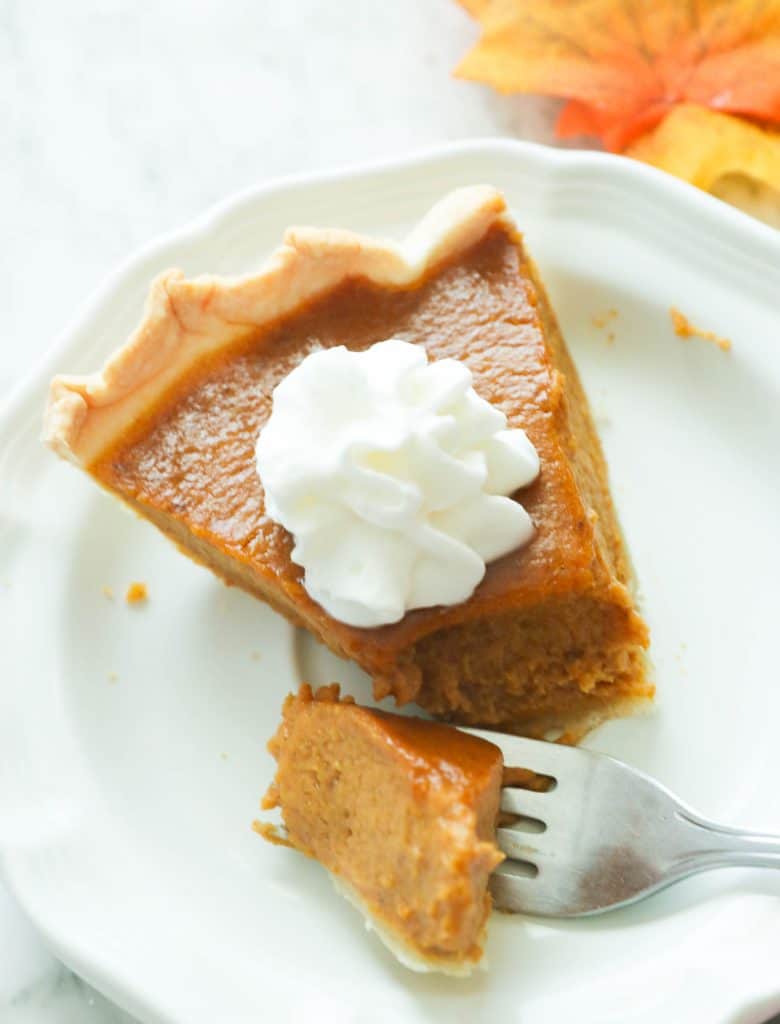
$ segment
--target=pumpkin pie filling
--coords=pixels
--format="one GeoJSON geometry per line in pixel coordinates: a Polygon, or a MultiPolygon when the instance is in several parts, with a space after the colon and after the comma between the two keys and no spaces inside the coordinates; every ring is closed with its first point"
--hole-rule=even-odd
{"type": "Polygon", "coordinates": [[[355,660],[372,676],[377,699],[392,694],[400,704],[413,700],[443,718],[540,735],[554,728],[573,739],[603,719],[653,695],[643,671],[647,631],[631,600],[629,566],[609,493],[605,463],[582,388],[535,268],[526,255],[520,237],[498,203],[486,229],[462,249],[433,258],[418,278],[400,285],[376,282],[370,275],[351,274],[271,321],[234,328],[229,341],[205,352],[167,385],[84,465],[97,481],[155,524],[187,553],[226,580],[255,594],[343,656],[355,660]],[[255,469],[254,444],[270,413],[274,387],[310,353],[339,344],[358,351],[391,336],[424,346],[431,360],[454,358],[468,364],[477,393],[505,412],[510,426],[523,428],[540,456],[541,474],[521,495],[536,528],[531,543],[488,565],[485,577],[470,599],[457,605],[409,611],[399,623],[368,629],[349,626],[329,616],[305,591],[301,569],[291,560],[292,537],[265,514],[262,486],[255,469]]]}
{"type": "MultiPolygon", "coordinates": [[[[489,874],[504,859],[494,842],[502,779],[502,753],[493,744],[438,723],[410,718],[358,706],[348,698],[339,701],[339,686],[323,687],[314,694],[305,686],[284,702],[282,722],[268,747],[277,761],[277,774],[263,802],[264,808],[281,807],[286,832],[282,841],[319,860],[332,874],[339,888],[366,913],[380,936],[408,967],[466,974],[482,955],[482,944],[491,902],[487,887],[489,874]]],[[[274,840],[267,827],[257,824],[256,829],[274,840]]]]}

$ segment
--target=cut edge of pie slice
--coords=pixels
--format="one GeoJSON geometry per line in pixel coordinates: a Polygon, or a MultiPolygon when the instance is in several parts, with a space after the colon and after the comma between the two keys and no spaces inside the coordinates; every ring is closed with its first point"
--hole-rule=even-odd
{"type": "Polygon", "coordinates": [[[364,914],[366,923],[404,966],[416,971],[437,971],[456,976],[468,975],[475,966],[484,967],[483,948],[492,901],[488,889],[489,874],[504,858],[495,841],[503,767],[501,751],[493,744],[440,723],[397,715],[357,705],[350,697],[340,698],[337,683],[313,692],[305,683],[297,695],[289,695],[283,704],[281,724],[268,746],[277,763],[276,775],[262,803],[263,809],[281,808],[284,832],[267,823],[254,823],[257,831],[272,842],[292,847],[319,861],[329,872],[337,890],[364,914]]]}
{"type": "Polygon", "coordinates": [[[44,417],[43,440],[60,455],[86,469],[199,361],[235,344],[242,336],[278,321],[352,277],[393,288],[407,287],[422,279],[431,268],[467,249],[506,213],[502,195],[490,186],[473,186],[456,190],[437,203],[402,243],[368,238],[346,230],[303,227],[287,229],[282,244],[257,273],[236,277],[204,275],[188,280],[179,269],[160,273],[151,286],[141,323],[127,342],[95,374],[59,375],[52,380],[44,417]]]}

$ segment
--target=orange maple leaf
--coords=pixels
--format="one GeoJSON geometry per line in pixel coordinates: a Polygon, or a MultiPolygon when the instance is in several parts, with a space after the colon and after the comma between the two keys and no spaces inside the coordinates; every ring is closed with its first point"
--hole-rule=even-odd
{"type": "Polygon", "coordinates": [[[780,0],[459,0],[484,29],[477,45],[464,59],[455,72],[462,77],[484,81],[502,92],[540,93],[567,99],[556,126],[558,135],[587,134],[599,136],[608,149],[619,151],[656,125],[678,104],[687,103],[771,122],[780,122],[780,0]]]}

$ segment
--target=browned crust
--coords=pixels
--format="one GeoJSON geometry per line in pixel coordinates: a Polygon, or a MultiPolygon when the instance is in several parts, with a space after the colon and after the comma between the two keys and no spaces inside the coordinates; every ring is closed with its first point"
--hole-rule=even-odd
{"type": "Polygon", "coordinates": [[[202,276],[188,281],[180,270],[164,271],[152,284],[140,326],[97,373],[81,376],[57,376],[52,380],[44,418],[43,439],[57,454],[82,466],[89,466],[182,375],[199,359],[227,347],[248,332],[274,322],[347,279],[359,276],[382,286],[411,287],[437,264],[469,248],[497,221],[506,215],[502,194],[490,186],[475,186],[456,190],[437,203],[401,244],[365,237],[352,232],[332,229],[289,228],[281,245],[257,274],[233,278],[202,276]]]}

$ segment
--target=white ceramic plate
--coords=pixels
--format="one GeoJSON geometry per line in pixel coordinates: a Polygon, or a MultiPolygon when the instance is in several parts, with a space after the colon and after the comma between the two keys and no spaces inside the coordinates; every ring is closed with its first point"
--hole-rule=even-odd
{"type": "Polygon", "coordinates": [[[93,370],[136,324],[152,274],[174,264],[189,272],[242,272],[258,265],[290,222],[336,225],[399,236],[443,193],[459,185],[486,181],[503,188],[541,268],[588,389],[610,462],[614,491],[641,583],[658,683],[657,711],[645,719],[610,723],[589,741],[655,775],[708,816],[780,832],[777,581],[780,576],[780,337],[780,243],[772,230],[659,173],[618,158],[495,141],[461,145],[386,165],[272,184],[231,199],[190,227],[146,249],[110,278],[30,382],[9,402],[0,420],[0,697],[0,845],[6,876],[18,898],[57,954],[116,1001],[146,1021],[449,1021],[736,1024],[780,1008],[780,875],[732,870],[691,881],[634,909],[589,921],[560,924],[494,915],[488,949],[492,969],[466,981],[411,975],[393,961],[313,862],[265,844],[249,828],[273,766],[263,746],[278,721],[281,699],[304,676],[315,682],[341,678],[360,698],[368,695],[366,677],[323,652],[250,597],[224,587],[38,444],[39,416],[51,372],[93,370]],[[669,306],[734,340],[732,353],[673,335],[669,306]],[[123,590],[135,578],[149,583],[149,605],[130,609],[123,590]],[[601,328],[595,322],[613,308],[618,315],[601,328]]]}

